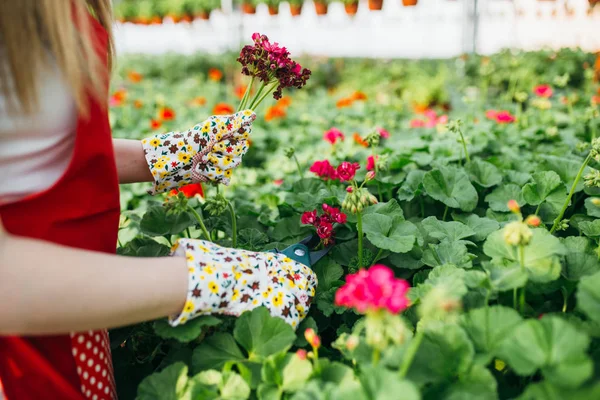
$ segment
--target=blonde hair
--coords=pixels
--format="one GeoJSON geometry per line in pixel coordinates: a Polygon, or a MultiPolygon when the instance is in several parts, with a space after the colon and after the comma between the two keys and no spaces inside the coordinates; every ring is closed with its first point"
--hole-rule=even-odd
{"type": "Polygon", "coordinates": [[[56,64],[67,82],[80,114],[88,116],[88,95],[90,94],[102,104],[107,104],[107,82],[113,53],[111,0],[0,0],[0,89],[0,93],[10,100],[9,110],[30,114],[38,109],[38,95],[40,83],[38,78],[40,69],[56,64]],[[104,54],[99,54],[93,43],[93,30],[89,17],[90,12],[108,32],[108,70],[105,66],[104,54]]]}

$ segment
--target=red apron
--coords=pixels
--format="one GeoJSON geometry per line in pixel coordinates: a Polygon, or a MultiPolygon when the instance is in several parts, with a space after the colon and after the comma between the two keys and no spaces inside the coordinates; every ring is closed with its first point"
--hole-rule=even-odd
{"type": "MultiPolygon", "coordinates": [[[[39,239],[72,247],[108,253],[115,253],[120,209],[118,181],[110,128],[106,106],[98,103],[90,96],[90,114],[88,119],[80,117],[77,126],[74,152],[69,167],[61,178],[52,188],[18,202],[0,206],[0,216],[7,231],[15,235],[39,239]]],[[[7,400],[102,399],[116,398],[114,379],[107,330],[51,336],[19,337],[0,336],[0,380],[7,400]]],[[[95,34],[94,39],[103,59],[106,59],[106,32],[95,19],[90,18],[95,34]]]]}

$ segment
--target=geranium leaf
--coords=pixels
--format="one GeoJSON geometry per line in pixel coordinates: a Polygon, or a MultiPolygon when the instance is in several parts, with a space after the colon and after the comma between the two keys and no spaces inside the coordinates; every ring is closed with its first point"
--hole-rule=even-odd
{"type": "Polygon", "coordinates": [[[218,333],[204,339],[200,345],[193,350],[192,361],[193,371],[196,372],[212,369],[220,370],[227,362],[244,361],[246,358],[239,348],[232,335],[228,333],[218,333]]]}
{"type": "MultiPolygon", "coordinates": [[[[562,182],[566,182],[570,184],[575,181],[575,179],[583,162],[583,159],[567,158],[551,155],[539,154],[539,156],[543,161],[542,168],[556,172],[560,177],[562,182]]],[[[580,180],[576,188],[576,193],[582,190],[584,186],[583,180],[580,180]]]]}
{"type": "Polygon", "coordinates": [[[201,316],[193,319],[184,324],[174,327],[171,326],[165,318],[154,322],[154,330],[157,335],[165,339],[175,339],[181,342],[186,343],[191,341],[199,337],[204,327],[216,326],[221,324],[221,320],[214,316],[206,315],[208,316],[201,316]]]}
{"type": "Polygon", "coordinates": [[[426,231],[429,236],[440,241],[446,240],[450,242],[460,242],[464,239],[475,235],[475,231],[468,226],[460,222],[452,221],[448,222],[444,221],[440,221],[435,217],[431,216],[421,221],[421,225],[426,231]]]}
{"type": "Polygon", "coordinates": [[[510,184],[505,184],[497,188],[485,197],[485,201],[489,202],[489,206],[492,210],[502,212],[506,212],[510,211],[507,205],[510,200],[516,200],[520,207],[525,204],[521,190],[519,186],[515,184],[509,183],[510,184]]]}
{"type": "Polygon", "coordinates": [[[371,400],[397,400],[400,392],[403,400],[420,400],[421,397],[417,388],[412,382],[399,378],[398,374],[382,367],[372,367],[370,368],[364,368],[360,377],[363,389],[367,396],[366,397],[371,400]]]}
{"type": "Polygon", "coordinates": [[[453,218],[458,221],[463,223],[471,228],[475,232],[474,239],[476,241],[482,241],[486,239],[490,234],[500,228],[500,224],[496,221],[492,219],[481,217],[475,214],[464,214],[460,215],[456,214],[453,214],[453,218]]]}
{"type": "Polygon", "coordinates": [[[533,180],[534,182],[526,184],[523,188],[523,197],[526,202],[531,205],[538,205],[545,201],[552,192],[558,189],[566,191],[565,187],[561,180],[559,175],[553,171],[542,171],[532,175],[533,180]]]}
{"type": "Polygon", "coordinates": [[[150,375],[143,380],[138,387],[136,400],[155,400],[159,399],[170,400],[180,400],[185,399],[192,400],[189,393],[186,394],[188,383],[188,368],[183,362],[178,362],[169,366],[160,372],[150,375]]]}
{"type": "Polygon", "coordinates": [[[473,186],[464,170],[453,167],[447,166],[440,169],[434,169],[426,173],[423,178],[424,187],[428,195],[437,200],[452,208],[458,208],[464,211],[471,211],[476,207],[478,200],[478,195],[476,190],[473,186]]]}
{"type": "Polygon", "coordinates": [[[363,230],[370,242],[380,249],[387,250],[397,253],[406,253],[412,249],[418,237],[420,237],[419,232],[416,226],[410,222],[401,219],[397,217],[393,219],[387,216],[378,213],[365,216],[363,224],[363,230]]]}
{"type": "Polygon", "coordinates": [[[168,213],[163,205],[151,205],[144,215],[140,223],[140,230],[145,234],[151,236],[158,236],[173,235],[181,233],[187,228],[195,224],[196,220],[187,212],[168,213]]]}
{"type": "Polygon", "coordinates": [[[584,221],[580,222],[578,226],[582,233],[587,236],[590,237],[596,237],[600,236],[600,219],[596,219],[592,221],[584,221]]]}
{"type": "Polygon", "coordinates": [[[465,165],[465,169],[469,176],[472,182],[476,183],[481,186],[486,188],[494,186],[500,184],[502,181],[502,176],[497,167],[492,164],[482,160],[476,159],[465,165]]]}
{"type": "Polygon", "coordinates": [[[423,253],[422,261],[426,265],[433,267],[446,264],[453,264],[461,268],[472,268],[472,260],[474,257],[468,251],[467,247],[462,242],[452,242],[448,240],[445,240],[440,243],[435,245],[431,244],[429,246],[423,253]]]}
{"type": "Polygon", "coordinates": [[[363,217],[368,219],[367,215],[378,214],[386,216],[397,221],[404,220],[403,210],[395,199],[393,199],[387,202],[375,204],[368,207],[364,209],[363,213],[363,217]]]}
{"type": "Polygon", "coordinates": [[[507,264],[508,265],[488,263],[483,266],[488,273],[490,278],[490,283],[494,291],[501,292],[525,286],[528,279],[527,271],[522,269],[517,263],[507,264]]]}
{"type": "Polygon", "coordinates": [[[589,197],[585,199],[585,206],[587,213],[587,215],[592,216],[590,217],[600,218],[600,206],[595,205],[593,201],[600,201],[600,197],[589,197]]]}
{"type": "Polygon", "coordinates": [[[124,256],[141,257],[163,257],[169,255],[170,249],[168,246],[161,244],[150,238],[146,237],[141,238],[139,237],[133,239],[124,246],[117,249],[117,253],[124,256]]]}
{"type": "Polygon", "coordinates": [[[410,201],[421,193],[423,185],[423,178],[426,172],[422,170],[411,170],[408,174],[404,182],[398,191],[397,198],[402,201],[410,201]]]}
{"type": "Polygon", "coordinates": [[[584,277],[579,282],[576,295],[577,301],[577,307],[581,310],[592,320],[600,323],[600,291],[597,289],[600,288],[600,272],[598,272],[593,275],[584,277]]]}
{"type": "Polygon", "coordinates": [[[582,237],[568,237],[561,240],[566,249],[566,253],[562,273],[565,278],[569,280],[576,281],[585,276],[594,274],[600,270],[600,263],[598,259],[598,256],[594,251],[592,244],[589,239],[582,237]]]}

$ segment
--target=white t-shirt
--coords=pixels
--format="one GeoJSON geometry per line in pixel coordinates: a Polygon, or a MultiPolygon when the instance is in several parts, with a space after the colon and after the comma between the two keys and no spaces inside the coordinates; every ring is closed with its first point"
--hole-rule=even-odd
{"type": "Polygon", "coordinates": [[[58,68],[55,66],[40,73],[39,110],[32,116],[8,114],[7,100],[0,92],[0,205],[15,201],[50,188],[58,181],[67,169],[72,156],[76,137],[77,111],[76,105],[58,68]]]}

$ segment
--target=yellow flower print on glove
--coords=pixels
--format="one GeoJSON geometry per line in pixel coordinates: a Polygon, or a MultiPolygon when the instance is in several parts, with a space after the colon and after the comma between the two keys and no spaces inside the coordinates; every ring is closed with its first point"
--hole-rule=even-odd
{"type": "Polygon", "coordinates": [[[229,185],[232,174],[232,170],[240,164],[243,156],[249,148],[248,140],[256,115],[250,109],[227,116],[214,116],[184,132],[171,132],[157,135],[141,140],[146,160],[154,178],[154,186],[150,193],[155,194],[173,189],[193,183],[212,181],[229,185]]]}
{"type": "Polygon", "coordinates": [[[313,299],[317,282],[316,276],[310,268],[279,254],[254,252],[225,248],[206,241],[190,239],[180,239],[174,247],[174,256],[186,257],[189,269],[188,294],[184,309],[179,314],[168,319],[172,326],[177,326],[197,316],[211,314],[239,315],[246,311],[262,306],[266,307],[272,315],[283,319],[295,329],[306,315],[313,299]]]}

